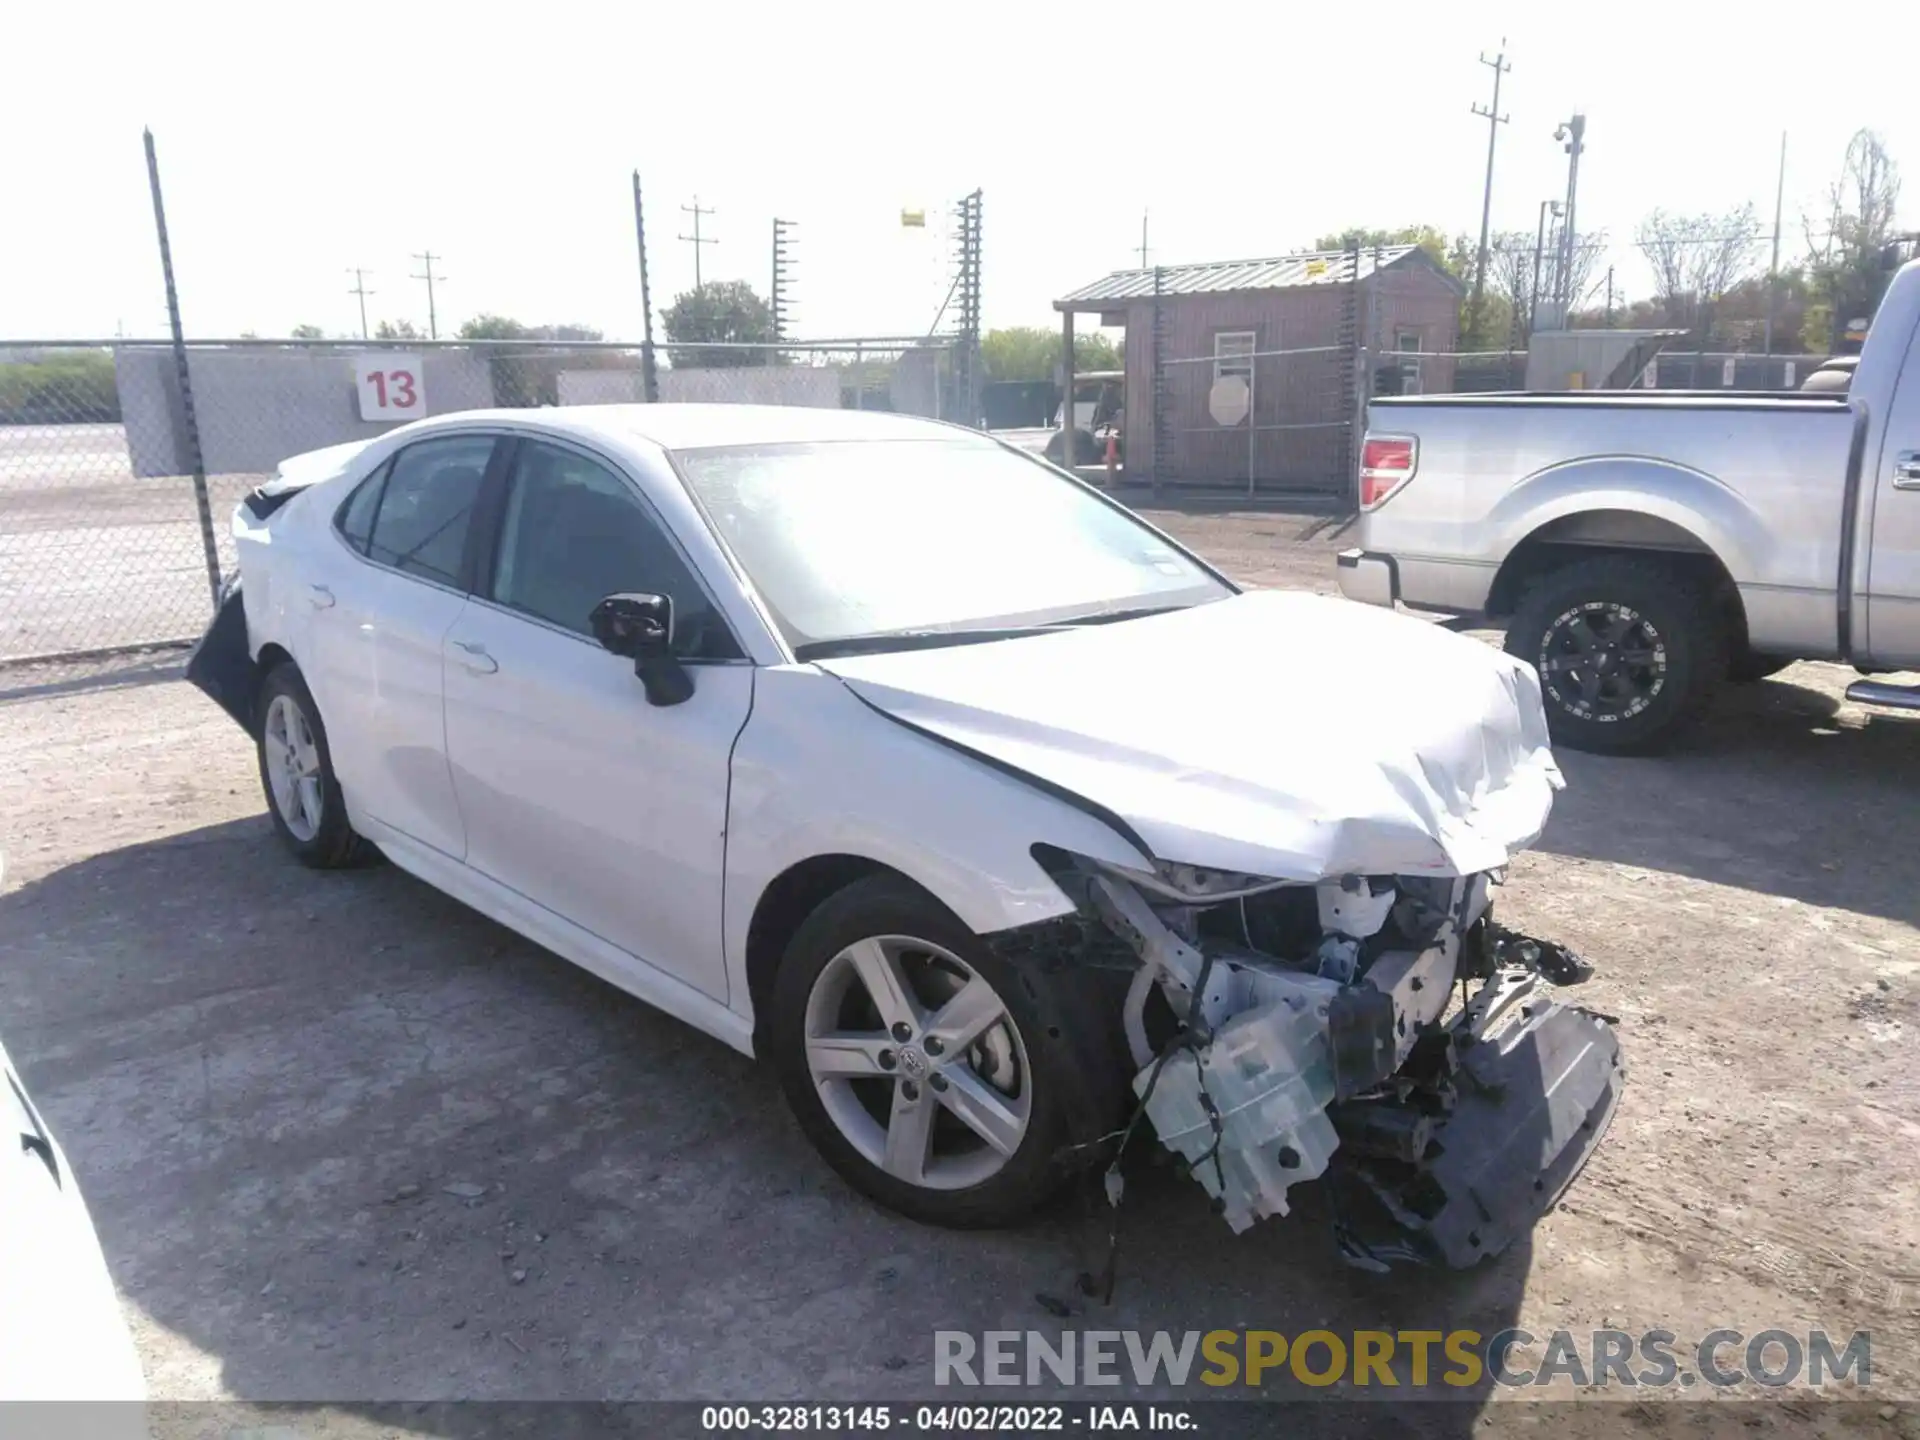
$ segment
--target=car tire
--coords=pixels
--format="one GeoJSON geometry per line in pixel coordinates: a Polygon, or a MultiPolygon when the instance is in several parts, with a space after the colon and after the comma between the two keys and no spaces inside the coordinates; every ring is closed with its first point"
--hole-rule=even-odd
{"type": "MultiPolygon", "coordinates": [[[[771,989],[765,1035],[770,1059],[801,1130],[842,1178],[866,1196],[917,1221],[955,1228],[998,1227],[1019,1219],[1047,1200],[1075,1171],[1101,1154],[1100,1140],[1123,1122],[1128,1095],[1117,1003],[1099,972],[1054,969],[1008,960],[919,887],[892,873],[859,879],[826,900],[799,926],[786,948],[771,989]],[[962,985],[983,980],[1004,1008],[1000,1022],[963,1053],[935,1052],[924,1030],[897,1044],[888,1071],[847,1078],[817,1074],[808,1043],[826,1035],[856,1034],[865,1045],[888,1036],[877,1010],[851,1025],[836,1005],[867,1002],[849,952],[884,942],[899,949],[898,964],[923,1003],[933,980],[962,985]],[[968,1128],[953,1109],[981,1086],[1001,1083],[977,1059],[992,1043],[998,1055],[1014,1057],[1021,1100],[992,1089],[1005,1108],[1023,1107],[1023,1129],[1004,1157],[968,1128]],[[935,1097],[930,1077],[916,1081],[921,1101],[933,1105],[923,1181],[889,1167],[911,1053],[913,1069],[941,1064],[952,1088],[935,1097]]],[[[937,1002],[921,1014],[940,1014],[937,1002]]]]}
{"type": "MultiPolygon", "coordinates": [[[[1074,462],[1076,466],[1091,465],[1102,463],[1104,459],[1104,448],[1090,430],[1076,426],[1073,430],[1074,462]]],[[[1056,430],[1046,442],[1043,453],[1044,458],[1053,464],[1065,466],[1065,430],[1056,430]]]]}
{"type": "Polygon", "coordinates": [[[1522,596],[1507,630],[1506,650],[1538,670],[1547,718],[1554,741],[1573,749],[1606,754],[1652,753],[1666,746],[1702,716],[1729,672],[1729,631],[1709,588],[1678,567],[1647,556],[1604,555],[1570,565],[1537,578],[1522,596]]]}
{"type": "Polygon", "coordinates": [[[260,776],[270,819],[281,840],[300,863],[316,869],[340,869],[361,863],[372,855],[372,847],[350,827],[344,800],[332,766],[330,749],[320,712],[296,665],[284,661],[265,676],[256,705],[256,744],[260,776]],[[290,803],[285,784],[297,776],[295,796],[290,803]]]}

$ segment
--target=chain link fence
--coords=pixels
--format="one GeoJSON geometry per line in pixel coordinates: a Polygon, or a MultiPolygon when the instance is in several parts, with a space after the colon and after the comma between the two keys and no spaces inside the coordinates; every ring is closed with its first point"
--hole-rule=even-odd
{"type": "Polygon", "coordinates": [[[1339,490],[1354,418],[1347,400],[1353,358],[1349,347],[1333,344],[1289,349],[1259,349],[1230,344],[1227,353],[1163,358],[1159,385],[1160,417],[1166,432],[1161,447],[1163,485],[1244,490],[1246,495],[1335,493],[1339,490]]]}
{"type": "MultiPolygon", "coordinates": [[[[0,345],[0,694],[128,665],[190,644],[207,625],[221,580],[235,567],[227,520],[238,501],[290,455],[383,434],[406,420],[469,410],[643,402],[649,385],[646,347],[595,342],[408,342],[400,347],[342,342],[201,342],[185,346],[185,389],[175,351],[166,343],[114,341],[0,345]]],[[[878,410],[978,423],[960,340],[880,338],[841,341],[656,347],[652,373],[659,400],[878,410]]]]}

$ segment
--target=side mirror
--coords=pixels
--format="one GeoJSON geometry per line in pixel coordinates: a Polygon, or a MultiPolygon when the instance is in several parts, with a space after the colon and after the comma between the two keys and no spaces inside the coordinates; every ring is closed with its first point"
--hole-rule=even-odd
{"type": "Polygon", "coordinates": [[[622,593],[607,596],[597,603],[588,618],[596,640],[610,652],[633,660],[635,674],[641,681],[650,704],[663,707],[681,704],[693,695],[692,679],[672,651],[673,613],[671,597],[656,594],[622,593]]]}

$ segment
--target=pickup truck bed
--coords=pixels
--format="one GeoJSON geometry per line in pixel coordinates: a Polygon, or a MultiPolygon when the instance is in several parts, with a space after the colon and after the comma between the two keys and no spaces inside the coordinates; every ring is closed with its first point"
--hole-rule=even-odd
{"type": "Polygon", "coordinates": [[[1920,319],[1920,263],[1912,263],[1892,281],[1847,393],[1606,392],[1382,398],[1371,401],[1362,468],[1359,548],[1340,556],[1340,587],[1350,598],[1507,619],[1509,650],[1539,667],[1557,739],[1583,749],[1654,749],[1699,713],[1723,679],[1755,678],[1798,658],[1841,659],[1870,672],[1920,666],[1920,361],[1910,360],[1920,319]]]}

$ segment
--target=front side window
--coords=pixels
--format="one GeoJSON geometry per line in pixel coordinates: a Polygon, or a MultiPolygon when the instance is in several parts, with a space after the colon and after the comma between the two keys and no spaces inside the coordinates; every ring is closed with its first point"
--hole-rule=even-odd
{"type": "Polygon", "coordinates": [[[622,477],[603,464],[565,447],[523,441],[518,449],[509,482],[492,587],[495,602],[590,638],[590,613],[603,598],[616,593],[660,594],[674,602],[674,652],[687,659],[732,659],[741,655],[736,643],[678,549],[622,477]]]}
{"type": "Polygon", "coordinates": [[[1033,459],[981,438],[782,444],[679,452],[675,459],[694,496],[753,584],[791,646],[806,659],[844,648],[885,648],[889,638],[1098,620],[1137,610],[1178,608],[1234,593],[1204,567],[1124,512],[1033,459]]]}
{"type": "Polygon", "coordinates": [[[443,584],[459,586],[468,529],[495,440],[484,436],[457,436],[422,441],[401,450],[391,463],[375,513],[366,552],[370,561],[443,584]]]}

